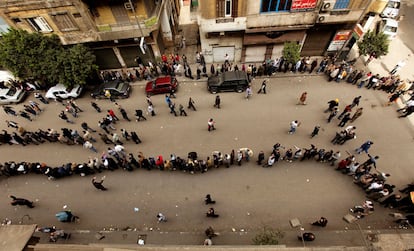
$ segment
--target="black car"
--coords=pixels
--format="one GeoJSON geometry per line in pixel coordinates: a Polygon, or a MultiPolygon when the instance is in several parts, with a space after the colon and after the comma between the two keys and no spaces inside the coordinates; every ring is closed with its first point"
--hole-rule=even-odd
{"type": "Polygon", "coordinates": [[[118,80],[114,81],[108,82],[101,85],[92,92],[91,95],[94,98],[106,98],[108,97],[104,94],[108,91],[110,92],[111,96],[111,98],[128,98],[130,93],[131,87],[129,83],[118,80]]]}
{"type": "Polygon", "coordinates": [[[214,94],[218,92],[225,91],[230,91],[243,92],[249,85],[248,77],[246,73],[243,71],[228,71],[230,72],[225,72],[217,76],[213,76],[208,78],[207,86],[209,91],[214,94]]]}

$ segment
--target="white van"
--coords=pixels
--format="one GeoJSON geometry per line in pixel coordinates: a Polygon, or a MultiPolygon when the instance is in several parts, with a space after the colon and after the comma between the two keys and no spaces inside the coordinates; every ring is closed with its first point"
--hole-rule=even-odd
{"type": "Polygon", "coordinates": [[[387,35],[390,40],[395,39],[397,34],[398,26],[398,21],[389,18],[386,18],[382,19],[379,25],[380,25],[379,31],[383,32],[386,36],[387,35]]]}
{"type": "Polygon", "coordinates": [[[400,0],[389,0],[388,3],[382,12],[380,16],[384,18],[391,18],[395,19],[399,16],[399,12],[401,4],[400,0]]]}

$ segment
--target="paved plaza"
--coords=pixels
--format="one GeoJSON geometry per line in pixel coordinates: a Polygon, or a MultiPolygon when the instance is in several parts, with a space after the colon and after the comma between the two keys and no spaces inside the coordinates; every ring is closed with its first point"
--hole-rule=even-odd
{"type": "MultiPolygon", "coordinates": [[[[187,111],[188,117],[175,117],[171,115],[162,95],[154,96],[153,101],[157,115],[153,117],[146,115],[148,120],[139,122],[122,120],[115,125],[117,133],[121,128],[137,132],[144,143],[137,145],[131,142],[124,142],[125,150],[136,155],[140,150],[146,157],[163,155],[166,160],[172,152],[186,159],[188,151],[196,151],[201,159],[206,159],[215,150],[228,154],[233,149],[248,147],[254,151],[254,157],[250,162],[225,168],[214,169],[202,174],[140,169],[129,172],[122,170],[100,173],[98,177],[106,175],[105,185],[109,191],[97,191],[91,184],[91,176],[82,177],[75,175],[57,180],[48,180],[46,176],[33,174],[1,179],[0,184],[3,201],[0,206],[1,218],[9,218],[15,223],[19,222],[44,226],[55,225],[59,228],[80,233],[90,231],[131,229],[148,235],[148,242],[154,236],[152,244],[198,244],[202,241],[205,228],[211,226],[223,235],[214,239],[217,244],[250,244],[251,236],[264,226],[270,226],[291,233],[290,219],[299,218],[306,230],[317,232],[317,240],[310,245],[339,244],[360,245],[364,238],[359,239],[347,237],[347,233],[359,233],[359,226],[347,223],[341,218],[349,212],[349,208],[366,200],[364,191],[354,184],[351,177],[340,173],[325,163],[319,163],[313,160],[289,163],[281,161],[270,168],[263,168],[255,163],[258,151],[263,150],[268,158],[274,144],[278,142],[287,148],[301,147],[306,149],[312,144],[319,148],[340,150],[343,157],[368,139],[375,142],[369,153],[379,156],[378,171],[391,173],[388,183],[401,187],[411,182],[414,173],[412,166],[414,159],[412,153],[413,129],[408,119],[397,119],[396,106],[383,107],[387,100],[387,95],[381,91],[368,90],[345,83],[328,82],[323,75],[311,76],[306,73],[294,75],[288,74],[269,79],[268,94],[254,94],[250,100],[244,99],[244,94],[232,93],[220,93],[222,103],[221,110],[213,107],[215,95],[208,93],[205,81],[182,81],[173,103],[186,105],[189,97],[195,99],[197,111],[187,111]],[[340,146],[329,143],[339,129],[337,118],[330,124],[326,123],[327,114],[323,113],[329,100],[339,98],[341,111],[354,97],[362,95],[360,106],[364,107],[364,114],[355,122],[357,138],[340,146]],[[54,216],[65,205],[82,219],[76,224],[59,223],[54,216]],[[8,204],[8,193],[35,201],[36,208],[13,207],[8,204]],[[208,207],[202,201],[207,192],[218,202],[213,206],[220,217],[216,219],[205,218],[208,207]],[[325,229],[319,229],[308,224],[321,216],[328,218],[329,222],[325,229]],[[287,134],[291,120],[299,120],[302,124],[294,135],[287,134]],[[296,105],[302,91],[308,91],[307,106],[296,105]],[[216,120],[217,131],[207,132],[207,121],[210,117],[216,120]],[[165,213],[169,222],[157,224],[155,215],[159,212],[165,213]],[[310,134],[315,125],[322,126],[319,135],[311,139],[310,134]],[[333,233],[338,234],[334,240],[326,237],[333,233]]],[[[0,161],[21,161],[44,162],[51,166],[72,162],[87,162],[89,156],[98,156],[107,149],[96,134],[98,155],[78,145],[69,146],[58,143],[47,143],[37,146],[1,145],[0,161]]],[[[76,103],[84,110],[71,126],[56,116],[64,108],[59,102],[41,106],[46,109],[32,123],[0,113],[2,121],[12,119],[30,130],[53,128],[59,131],[63,126],[81,131],[80,123],[84,121],[99,131],[97,123],[107,109],[116,109],[114,104],[106,100],[96,101],[104,112],[99,114],[90,105],[91,99],[86,92],[76,103]]],[[[376,204],[375,213],[357,222],[362,230],[378,232],[395,229],[396,225],[388,215],[391,211],[376,204]]],[[[134,82],[131,98],[118,101],[132,118],[134,109],[146,109],[144,82],[134,82]]],[[[292,234],[288,234],[282,242],[301,246],[292,234]]],[[[129,244],[135,240],[121,234],[116,242],[129,244]]],[[[263,79],[259,78],[253,81],[253,90],[257,91],[263,79]]],[[[367,155],[356,155],[358,162],[366,161],[367,155]]],[[[3,122],[0,129],[12,130],[3,122]]],[[[87,242],[80,236],[78,242],[87,242]]],[[[77,244],[76,237],[70,241],[77,244]]]]}

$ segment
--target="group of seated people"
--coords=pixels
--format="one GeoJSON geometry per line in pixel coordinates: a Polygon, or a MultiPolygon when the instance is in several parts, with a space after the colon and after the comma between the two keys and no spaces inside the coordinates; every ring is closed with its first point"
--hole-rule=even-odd
{"type": "Polygon", "coordinates": [[[398,92],[400,95],[408,91],[411,87],[411,83],[403,80],[397,75],[391,74],[382,77],[378,74],[373,74],[370,72],[366,72],[363,70],[354,69],[354,67],[350,64],[345,63],[339,64],[333,62],[327,65],[324,71],[328,76],[330,81],[334,80],[338,82],[342,81],[346,81],[348,83],[356,85],[360,88],[365,86],[367,89],[380,90],[390,94],[398,92]]]}

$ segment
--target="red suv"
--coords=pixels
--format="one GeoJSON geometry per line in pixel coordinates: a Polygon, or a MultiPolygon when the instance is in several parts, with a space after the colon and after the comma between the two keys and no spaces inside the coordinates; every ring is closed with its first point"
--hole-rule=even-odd
{"type": "Polygon", "coordinates": [[[154,80],[147,83],[146,86],[145,90],[148,95],[152,95],[156,94],[167,93],[175,92],[177,90],[178,86],[178,82],[175,77],[168,76],[164,76],[166,77],[160,77],[154,80]]]}

